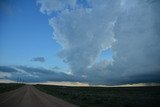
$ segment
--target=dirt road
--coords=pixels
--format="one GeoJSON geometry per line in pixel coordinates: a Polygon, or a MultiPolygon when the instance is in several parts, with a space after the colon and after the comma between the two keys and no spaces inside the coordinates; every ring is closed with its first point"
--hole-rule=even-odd
{"type": "Polygon", "coordinates": [[[65,101],[60,99],[47,94],[40,91],[33,86],[29,85],[25,85],[27,86],[24,86],[18,89],[5,93],[1,94],[0,97],[0,107],[76,107],[76,106],[65,101]]]}

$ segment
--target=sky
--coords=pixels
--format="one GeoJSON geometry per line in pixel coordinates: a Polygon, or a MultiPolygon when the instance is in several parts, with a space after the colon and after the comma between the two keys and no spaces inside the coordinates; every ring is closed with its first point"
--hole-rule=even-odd
{"type": "Polygon", "coordinates": [[[160,83],[160,14],[160,0],[79,0],[1,0],[0,3],[0,81],[4,82],[7,81],[16,81],[20,79],[26,82],[33,83],[63,83],[70,84],[74,83],[82,85],[111,85],[134,84],[144,83],[147,84],[160,83]]]}

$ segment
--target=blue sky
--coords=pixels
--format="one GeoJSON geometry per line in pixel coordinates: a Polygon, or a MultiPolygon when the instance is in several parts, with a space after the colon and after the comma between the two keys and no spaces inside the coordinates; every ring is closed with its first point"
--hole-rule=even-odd
{"type": "Polygon", "coordinates": [[[157,0],[133,0],[135,1],[127,0],[1,0],[0,3],[0,80],[7,80],[16,81],[17,78],[22,77],[28,82],[63,82],[61,81],[70,82],[80,82],[90,84],[99,84],[110,85],[121,84],[150,83],[160,83],[160,44],[159,40],[160,28],[159,12],[160,2],[157,0]]]}
{"type": "MultiPolygon", "coordinates": [[[[40,66],[48,68],[52,68],[56,66],[62,67],[63,68],[67,68],[67,64],[63,63],[64,62],[57,57],[57,52],[62,48],[53,38],[52,32],[52,28],[49,25],[48,21],[51,16],[49,16],[41,14],[37,5],[36,1],[32,0],[27,0],[29,1],[23,0],[18,1],[16,0],[2,0],[0,4],[5,6],[5,8],[1,8],[1,12],[0,16],[1,22],[0,31],[0,51],[1,49],[0,64],[3,65],[23,65],[36,66],[40,66]],[[30,61],[30,60],[35,57],[43,57],[46,59],[45,63],[42,63],[30,61]]],[[[110,49],[107,53],[103,51],[103,53],[99,59],[107,58],[111,59],[111,51],[110,49]]],[[[86,1],[81,0],[77,2],[80,3],[83,7],[87,6],[86,1]]],[[[57,14],[56,12],[53,14],[57,14]]]]}
{"type": "Polygon", "coordinates": [[[36,1],[32,0],[27,0],[29,1],[23,0],[18,1],[16,0],[2,0],[0,5],[4,5],[8,10],[2,8],[0,12],[0,20],[1,18],[0,25],[0,48],[1,52],[0,59],[0,64],[3,65],[21,65],[38,66],[47,67],[51,68],[55,66],[67,67],[65,66],[61,60],[60,61],[56,54],[60,49],[61,47],[52,37],[52,30],[48,23],[48,20],[49,16],[46,16],[40,13],[39,9],[37,6],[36,1]],[[40,56],[45,57],[46,61],[45,63],[34,62],[29,60],[35,57],[39,57],[40,56]],[[9,11],[9,13],[6,12],[9,11]]]}

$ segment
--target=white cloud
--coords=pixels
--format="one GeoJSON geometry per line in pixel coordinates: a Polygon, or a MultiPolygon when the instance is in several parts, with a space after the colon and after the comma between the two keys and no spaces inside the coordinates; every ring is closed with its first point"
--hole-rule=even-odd
{"type": "MultiPolygon", "coordinates": [[[[70,67],[74,75],[85,77],[84,80],[95,83],[112,84],[126,83],[149,82],[159,82],[160,70],[160,36],[160,27],[159,12],[160,2],[157,0],[118,0],[87,0],[90,6],[89,8],[85,7],[73,8],[70,10],[63,5],[70,5],[70,1],[64,2],[64,4],[60,6],[62,8],[51,6],[46,6],[45,2],[39,2],[41,5],[41,11],[49,13],[56,11],[61,11],[57,17],[54,16],[49,22],[53,29],[54,39],[64,47],[58,54],[70,67]],[[101,52],[109,48],[113,49],[113,61],[104,61],[97,63],[96,62],[97,57],[101,54],[101,52]]],[[[50,4],[49,1],[46,3],[50,4]]],[[[76,6],[74,4],[72,7],[76,6]]],[[[57,3],[53,3],[54,5],[57,3]]]]}
{"type": "Polygon", "coordinates": [[[118,3],[116,2],[109,4],[108,5],[106,1],[104,1],[105,3],[93,6],[92,9],[81,8],[70,11],[66,10],[62,12],[59,16],[60,17],[55,17],[50,20],[50,24],[53,28],[54,32],[53,33],[55,39],[63,46],[63,50],[59,53],[59,55],[65,62],[69,64],[72,70],[72,72],[81,74],[84,71],[90,66],[94,64],[96,59],[101,52],[111,47],[114,42],[115,42],[113,30],[114,24],[116,20],[119,9],[118,7],[118,3]],[[104,13],[105,10],[105,15],[104,13]]]}
{"type": "Polygon", "coordinates": [[[49,14],[53,12],[60,11],[66,9],[70,7],[70,8],[74,8],[76,4],[76,0],[37,0],[37,3],[40,4],[41,4],[40,10],[43,14],[47,13],[45,14],[49,14]]]}

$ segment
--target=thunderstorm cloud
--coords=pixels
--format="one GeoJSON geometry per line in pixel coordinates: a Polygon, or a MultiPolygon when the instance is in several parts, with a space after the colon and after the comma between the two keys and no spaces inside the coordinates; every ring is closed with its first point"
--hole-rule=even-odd
{"type": "Polygon", "coordinates": [[[78,75],[86,81],[91,83],[114,84],[128,83],[151,82],[160,82],[160,42],[160,22],[159,18],[160,8],[160,2],[157,0],[133,0],[135,1],[127,0],[87,0],[86,6],[83,6],[79,3],[74,0],[68,0],[68,2],[63,2],[63,0],[48,1],[38,0],[38,4],[40,4],[40,11],[44,14],[50,14],[53,12],[57,12],[58,14],[49,20],[49,23],[53,29],[53,34],[54,38],[57,42],[63,46],[63,49],[57,54],[63,61],[69,65],[71,70],[74,75],[78,75]],[[112,60],[105,59],[97,63],[96,60],[104,50],[112,49],[112,60]],[[60,4],[56,6],[55,4],[60,4]]]}
{"type": "Polygon", "coordinates": [[[57,12],[58,16],[53,16],[53,18],[49,19],[49,24],[53,29],[53,33],[54,39],[64,48],[57,54],[63,61],[69,65],[71,70],[74,75],[78,75],[86,81],[91,83],[114,84],[130,83],[149,82],[160,82],[160,42],[160,2],[157,0],[98,0],[86,0],[87,4],[82,4],[77,1],[73,0],[68,0],[67,2],[62,0],[48,1],[42,0],[38,0],[38,4],[40,4],[40,11],[44,14],[50,14],[52,17],[52,13],[57,12]],[[112,60],[105,59],[99,62],[96,62],[96,59],[100,56],[102,52],[107,50],[112,49],[112,60]]]}
{"type": "MultiPolygon", "coordinates": [[[[0,70],[1,78],[15,80],[18,75],[31,82],[54,81],[86,82],[90,84],[102,84],[106,85],[123,84],[146,83],[160,83],[160,0],[83,0],[86,2],[81,2],[81,0],[37,0],[37,4],[39,8],[41,13],[50,17],[48,22],[53,31],[53,36],[54,40],[62,46],[62,49],[57,53],[58,57],[62,59],[63,62],[69,65],[70,73],[59,72],[62,70],[58,67],[53,68],[52,70],[43,68],[38,68],[23,66],[0,66],[0,70]],[[103,52],[109,52],[110,49],[112,58],[107,59],[103,58],[101,60],[97,61],[103,52]]],[[[31,61],[45,62],[45,57],[35,57],[31,61]]]]}

